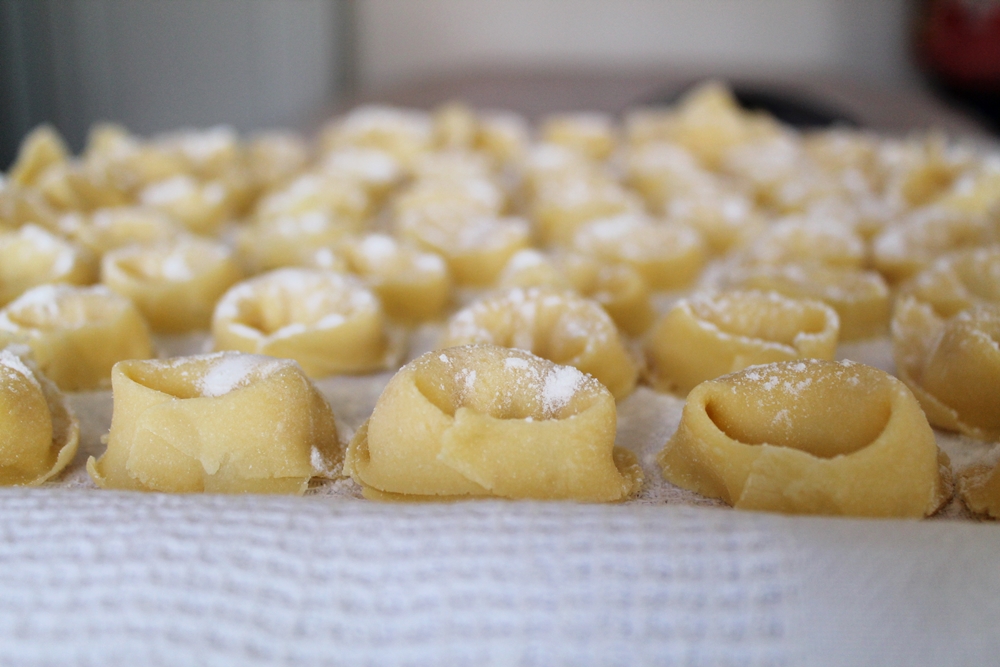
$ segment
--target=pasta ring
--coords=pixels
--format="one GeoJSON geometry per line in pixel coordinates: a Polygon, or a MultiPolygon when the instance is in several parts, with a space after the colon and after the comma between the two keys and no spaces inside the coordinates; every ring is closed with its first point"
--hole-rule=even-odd
{"type": "Polygon", "coordinates": [[[698,385],[688,396],[678,429],[658,456],[665,480],[742,509],[853,516],[920,517],[934,513],[950,496],[947,456],[940,454],[932,431],[917,401],[903,383],[879,369],[848,361],[800,360],[757,366],[698,385]]]}
{"type": "Polygon", "coordinates": [[[323,270],[288,268],[277,270],[237,284],[222,297],[216,306],[212,323],[215,350],[234,350],[297,360],[310,377],[369,372],[387,367],[399,351],[387,332],[385,319],[380,302],[356,277],[323,270]]]}
{"type": "Polygon", "coordinates": [[[571,365],[601,381],[618,400],[633,392],[638,376],[638,368],[624,345],[610,316],[595,302],[568,291],[539,287],[523,289],[516,288],[476,302],[451,317],[438,348],[444,348],[462,345],[482,343],[522,349],[558,364],[571,365]]]}
{"type": "Polygon", "coordinates": [[[0,486],[13,485],[37,486],[58,474],[72,461],[79,443],[79,423],[56,386],[38,370],[30,360],[24,360],[17,345],[0,349],[0,486]]]}
{"type": "Polygon", "coordinates": [[[787,298],[775,292],[738,291],[683,299],[664,315],[650,333],[646,343],[652,383],[657,389],[685,394],[700,383],[754,365],[803,358],[833,359],[835,353],[839,329],[839,318],[834,310],[820,301],[787,298]]]}
{"type": "Polygon", "coordinates": [[[136,360],[120,362],[114,368],[112,378],[114,405],[107,449],[100,459],[90,458],[86,467],[92,479],[102,488],[172,492],[260,493],[303,493],[313,475],[332,476],[342,460],[333,411],[294,361],[228,352],[163,360],[136,360]]]}
{"type": "Polygon", "coordinates": [[[344,470],[362,485],[366,497],[388,499],[440,499],[489,496],[511,498],[564,499],[596,502],[625,500],[639,491],[643,474],[633,454],[615,447],[616,411],[613,397],[599,382],[569,366],[558,365],[523,351],[488,345],[471,345],[427,353],[402,368],[387,385],[372,414],[348,445],[344,470]]]}

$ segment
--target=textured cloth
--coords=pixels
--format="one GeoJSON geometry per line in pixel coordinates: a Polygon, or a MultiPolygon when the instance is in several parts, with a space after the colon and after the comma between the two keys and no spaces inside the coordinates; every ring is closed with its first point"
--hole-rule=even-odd
{"type": "Polygon", "coordinates": [[[123,665],[792,665],[993,664],[1000,646],[994,620],[1000,616],[1000,529],[992,524],[799,518],[682,506],[603,506],[556,503],[471,502],[435,505],[388,505],[326,498],[175,496],[56,489],[0,491],[0,665],[123,665]]]}
{"type": "Polygon", "coordinates": [[[51,490],[0,491],[0,665],[222,665],[482,665],[789,664],[785,641],[794,576],[787,544],[749,515],[679,508],[673,511],[628,511],[622,507],[492,502],[412,506],[262,497],[174,496],[51,490]]]}

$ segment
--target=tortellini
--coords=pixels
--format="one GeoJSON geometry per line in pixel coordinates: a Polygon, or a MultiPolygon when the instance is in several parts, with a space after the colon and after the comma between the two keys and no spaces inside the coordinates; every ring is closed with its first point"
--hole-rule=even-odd
{"type": "Polygon", "coordinates": [[[563,257],[560,266],[575,289],[583,295],[601,304],[622,331],[633,336],[642,335],[655,320],[655,312],[650,299],[649,287],[636,270],[627,264],[609,263],[577,254],[570,254],[563,257]]]}
{"type": "Polygon", "coordinates": [[[353,179],[340,177],[336,174],[311,172],[301,175],[280,189],[269,193],[258,201],[254,210],[254,218],[258,221],[284,217],[294,217],[310,214],[338,222],[356,232],[362,228],[371,212],[371,201],[363,185],[353,179]]]}
{"type": "Polygon", "coordinates": [[[102,286],[80,287],[65,285],[43,285],[30,290],[0,311],[0,335],[8,334],[15,340],[28,344],[32,350],[34,360],[43,372],[64,391],[78,391],[102,388],[110,385],[111,369],[116,362],[126,359],[145,359],[153,356],[153,346],[148,326],[131,301],[102,286]]]}
{"type": "Polygon", "coordinates": [[[789,264],[785,265],[762,265],[742,268],[723,280],[727,287],[777,292],[789,297],[820,300],[833,308],[838,314],[840,321],[840,340],[847,341],[863,339],[884,334],[888,328],[892,307],[891,292],[885,281],[877,272],[827,266],[815,264],[789,264]]]}
{"type": "Polygon", "coordinates": [[[733,291],[714,295],[703,295],[681,300],[657,323],[647,338],[646,345],[653,385],[659,389],[685,394],[700,383],[754,365],[803,358],[833,359],[836,349],[840,320],[833,309],[819,301],[792,299],[773,293],[733,291]]]}
{"type": "Polygon", "coordinates": [[[84,249],[33,224],[26,224],[16,230],[0,234],[0,306],[9,302],[31,287],[48,283],[65,283],[83,285],[93,283],[97,276],[95,258],[84,249]]]}
{"type": "Polygon", "coordinates": [[[642,334],[653,322],[655,315],[648,285],[634,268],[624,263],[609,263],[583,254],[559,252],[549,255],[536,249],[526,249],[515,254],[504,268],[498,280],[498,288],[550,287],[560,289],[571,289],[601,305],[622,332],[634,336],[642,334]]]}
{"type": "Polygon", "coordinates": [[[639,197],[606,176],[589,173],[569,173],[550,178],[539,183],[531,200],[531,216],[535,224],[536,233],[544,245],[564,245],[570,243],[580,227],[588,221],[628,214],[633,216],[642,210],[642,203],[639,197]]]}
{"type": "Polygon", "coordinates": [[[929,266],[937,258],[949,252],[982,245],[996,240],[996,233],[985,218],[941,209],[929,208],[911,216],[904,221],[888,227],[873,240],[874,266],[891,282],[900,282],[915,275],[929,266]]]}
{"type": "Polygon", "coordinates": [[[571,365],[601,381],[618,400],[633,392],[638,374],[637,365],[622,342],[613,321],[596,303],[570,292],[546,288],[520,289],[516,288],[478,301],[451,317],[438,348],[483,343],[522,349],[559,364],[571,365]]]}
{"type": "Polygon", "coordinates": [[[102,259],[101,274],[102,282],[114,291],[132,300],[156,333],[184,333],[208,328],[217,299],[243,276],[234,259],[232,251],[221,243],[190,236],[180,236],[173,240],[160,244],[127,246],[108,253],[102,259]]]}
{"type": "Polygon", "coordinates": [[[694,230],[682,225],[654,223],[641,217],[625,215],[613,218],[595,220],[581,227],[573,236],[572,244],[575,250],[610,263],[624,263],[635,269],[652,289],[658,290],[686,287],[696,279],[706,261],[706,253],[701,236],[694,230]]]}
{"type": "Polygon", "coordinates": [[[236,350],[296,360],[310,377],[370,372],[387,368],[394,360],[399,347],[389,334],[381,305],[376,296],[355,277],[329,271],[291,268],[277,270],[237,284],[220,299],[215,309],[212,325],[215,350],[236,350]]]}
{"type": "Polygon", "coordinates": [[[341,240],[356,231],[355,226],[317,211],[308,211],[299,213],[260,219],[240,231],[236,243],[237,252],[242,265],[250,275],[284,267],[314,265],[324,254],[329,256],[327,263],[333,265],[340,261],[334,249],[341,240]]]}
{"type": "Polygon", "coordinates": [[[404,211],[397,220],[398,235],[444,257],[456,285],[487,286],[492,284],[512,256],[529,245],[530,233],[527,223],[519,218],[503,218],[479,214],[462,207],[443,206],[438,208],[404,211]]]}
{"type": "Polygon", "coordinates": [[[658,457],[666,481],[743,509],[852,516],[923,517],[936,511],[951,496],[947,458],[939,452],[933,433],[917,401],[903,383],[883,371],[850,361],[800,360],[757,366],[701,384],[689,393],[678,428],[658,457]]]}
{"type": "Polygon", "coordinates": [[[68,149],[59,135],[51,126],[42,125],[33,130],[23,139],[16,159],[9,172],[8,176],[13,183],[24,186],[35,184],[46,170],[53,166],[66,162],[69,157],[68,149]]]}
{"type": "Polygon", "coordinates": [[[433,127],[429,114],[412,110],[404,110],[386,106],[372,105],[356,108],[324,129],[321,139],[322,146],[326,151],[348,147],[371,148],[386,151],[406,166],[431,147],[433,140],[433,127]]]}
{"type": "Polygon", "coordinates": [[[312,476],[333,476],[343,460],[332,410],[294,361],[229,352],[164,360],[122,361],[114,367],[112,380],[114,405],[106,452],[98,459],[88,459],[87,471],[100,488],[165,492],[262,493],[303,494],[312,476]]]}
{"type": "Polygon", "coordinates": [[[614,124],[610,116],[596,113],[577,112],[553,115],[544,119],[540,131],[542,140],[571,148],[594,160],[603,160],[609,157],[616,145],[616,140],[614,124]]]}
{"type": "Polygon", "coordinates": [[[385,234],[371,234],[364,237],[345,241],[338,247],[349,269],[362,277],[378,296],[386,312],[391,318],[405,322],[418,322],[433,319],[442,315],[450,300],[452,289],[450,274],[443,259],[435,253],[422,251],[385,234]]]}
{"type": "Polygon", "coordinates": [[[1000,337],[1000,249],[992,248],[957,253],[941,259],[906,286],[898,298],[892,326],[893,351],[899,376],[915,393],[932,424],[979,439],[992,440],[1000,438],[1000,412],[997,408],[1000,397],[1000,353],[996,342],[1000,337]]]}
{"type": "Polygon", "coordinates": [[[181,226],[168,216],[158,210],[139,207],[119,207],[100,209],[87,216],[75,214],[64,216],[59,223],[59,229],[98,256],[120,247],[133,244],[147,244],[170,241],[181,233],[181,226]]]}
{"type": "Polygon", "coordinates": [[[224,185],[218,182],[203,183],[190,175],[182,174],[148,185],[140,194],[139,201],[145,206],[162,211],[183,224],[189,231],[200,234],[212,234],[218,231],[231,214],[231,203],[229,193],[224,185]]]}
{"type": "Polygon", "coordinates": [[[0,485],[38,485],[57,475],[72,461],[79,443],[79,423],[56,386],[23,357],[15,345],[0,349],[0,485]]]}
{"type": "Polygon", "coordinates": [[[379,398],[371,416],[348,445],[344,469],[362,486],[366,497],[378,499],[446,499],[489,496],[509,498],[558,499],[599,502],[624,500],[638,493],[642,479],[641,469],[631,452],[615,447],[616,411],[614,398],[599,382],[572,367],[555,364],[523,351],[488,345],[472,345],[427,353],[402,368],[391,380],[379,398]]]}
{"type": "Polygon", "coordinates": [[[824,220],[822,224],[792,218],[775,223],[767,228],[742,253],[746,261],[755,264],[817,264],[846,269],[862,269],[866,258],[866,249],[863,239],[846,226],[824,220]]]}

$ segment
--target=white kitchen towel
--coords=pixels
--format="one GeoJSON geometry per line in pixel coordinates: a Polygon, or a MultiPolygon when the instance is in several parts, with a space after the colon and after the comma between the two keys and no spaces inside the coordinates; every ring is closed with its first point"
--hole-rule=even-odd
{"type": "Polygon", "coordinates": [[[0,490],[0,665],[252,665],[675,665],[992,664],[1000,653],[996,621],[1000,616],[1000,530],[993,524],[812,519],[683,506],[601,506],[558,503],[470,502],[435,505],[394,505],[316,498],[175,496],[60,489],[0,490]]]}

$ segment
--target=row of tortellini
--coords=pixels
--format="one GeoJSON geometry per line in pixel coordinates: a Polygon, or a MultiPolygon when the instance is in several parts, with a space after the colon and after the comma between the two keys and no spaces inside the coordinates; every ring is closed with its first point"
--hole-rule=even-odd
{"type": "MultiPolygon", "coordinates": [[[[329,124],[313,147],[293,135],[272,134],[242,144],[232,131],[181,132],[144,142],[114,127],[96,127],[81,158],[72,158],[50,130],[30,135],[0,194],[0,257],[0,297],[10,301],[37,283],[103,284],[129,300],[156,333],[211,328],[216,347],[294,358],[311,376],[395,368],[404,351],[399,326],[450,316],[442,344],[487,343],[519,347],[594,375],[616,399],[625,397],[643,377],[659,389],[685,393],[704,381],[751,365],[803,357],[831,358],[839,340],[882,335],[888,327],[895,287],[924,270],[947,251],[994,241],[993,207],[1000,198],[1000,170],[982,156],[936,137],[892,140],[842,130],[799,136],[766,116],[742,112],[724,89],[710,84],[693,92],[673,110],[630,112],[621,128],[600,114],[563,114],[542,122],[535,142],[525,121],[511,114],[479,114],[454,104],[430,114],[386,108],[361,108],[329,124]],[[650,293],[700,284],[719,289],[683,301],[658,320],[650,293]],[[451,309],[482,288],[502,288],[456,313],[451,309]],[[629,338],[642,336],[644,351],[637,355],[629,338]]],[[[133,316],[109,301],[94,310],[123,321],[128,341],[148,340],[133,316]]],[[[30,322],[40,301],[59,302],[53,292],[19,305],[10,321],[30,322]]],[[[35,357],[55,371],[59,366],[36,340],[35,357]]],[[[70,371],[60,382],[72,390],[88,386],[70,371]]],[[[151,356],[138,344],[121,358],[151,356]]],[[[101,359],[102,383],[110,377],[110,362],[101,359]]]]}
{"type": "MultiPolygon", "coordinates": [[[[343,452],[331,408],[294,361],[234,352],[161,360],[127,360],[114,366],[114,411],[106,452],[86,465],[93,480],[103,488],[177,492],[303,493],[314,476],[351,475],[368,498],[390,500],[484,497],[622,501],[640,491],[644,475],[633,453],[615,446],[616,416],[613,394],[592,376],[516,349],[478,343],[429,352],[403,367],[390,381],[371,414],[343,452]]],[[[872,516],[923,516],[936,510],[950,495],[948,468],[916,400],[900,381],[881,371],[855,363],[808,360],[757,366],[698,385],[689,395],[680,426],[658,458],[666,478],[676,484],[748,509],[872,516]]],[[[61,470],[75,454],[80,428],[55,386],[9,347],[0,352],[0,397],[5,405],[0,465],[4,483],[39,484],[61,470]]]]}

